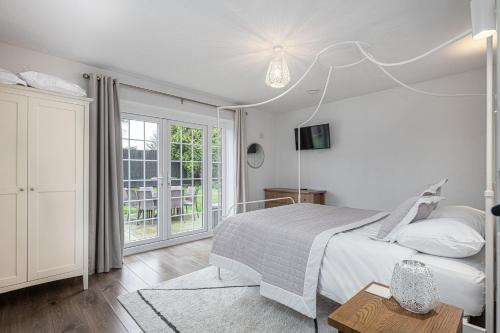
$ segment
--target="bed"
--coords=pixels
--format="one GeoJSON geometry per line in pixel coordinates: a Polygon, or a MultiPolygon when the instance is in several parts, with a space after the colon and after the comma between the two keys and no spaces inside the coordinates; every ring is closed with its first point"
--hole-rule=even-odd
{"type": "Polygon", "coordinates": [[[320,272],[318,290],[320,294],[341,304],[345,302],[363,287],[374,280],[389,285],[394,265],[399,261],[406,259],[418,260],[431,267],[440,293],[440,298],[443,302],[463,308],[465,316],[480,316],[484,309],[485,297],[484,250],[474,256],[462,259],[446,258],[420,253],[412,249],[406,248],[395,243],[388,243],[376,241],[370,238],[376,235],[380,226],[380,221],[364,227],[336,235],[331,238],[326,248],[320,272]]]}
{"type": "Polygon", "coordinates": [[[389,284],[395,263],[405,259],[421,260],[432,268],[442,301],[463,308],[466,316],[478,316],[483,312],[485,300],[484,254],[480,252],[475,256],[462,259],[447,258],[424,254],[397,244],[372,239],[378,232],[383,221],[390,213],[339,207],[305,204],[295,204],[235,215],[225,220],[216,230],[210,260],[211,264],[239,273],[260,285],[261,295],[281,303],[311,318],[316,318],[316,297],[317,293],[342,304],[369,283],[373,281],[389,284]]]}

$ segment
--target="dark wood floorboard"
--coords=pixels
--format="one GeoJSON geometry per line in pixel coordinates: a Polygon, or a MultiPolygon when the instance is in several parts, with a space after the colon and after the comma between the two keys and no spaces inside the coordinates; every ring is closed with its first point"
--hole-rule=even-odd
{"type": "Polygon", "coordinates": [[[154,285],[160,282],[201,269],[208,266],[208,257],[211,246],[211,238],[199,241],[193,242],[125,257],[123,268],[112,272],[92,275],[89,280],[89,287],[88,291],[83,291],[81,278],[75,278],[58,281],[14,291],[0,295],[0,332],[101,332],[141,332],[141,330],[116,298],[121,295],[154,285]]]}

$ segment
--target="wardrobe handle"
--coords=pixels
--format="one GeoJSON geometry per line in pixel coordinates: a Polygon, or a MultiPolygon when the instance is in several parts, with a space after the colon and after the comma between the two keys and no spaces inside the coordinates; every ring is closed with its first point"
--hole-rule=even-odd
{"type": "Polygon", "coordinates": [[[30,191],[34,191],[35,189],[34,188],[30,188],[30,191]]]}
{"type": "Polygon", "coordinates": [[[19,188],[19,192],[23,192],[24,190],[24,188],[19,188]]]}

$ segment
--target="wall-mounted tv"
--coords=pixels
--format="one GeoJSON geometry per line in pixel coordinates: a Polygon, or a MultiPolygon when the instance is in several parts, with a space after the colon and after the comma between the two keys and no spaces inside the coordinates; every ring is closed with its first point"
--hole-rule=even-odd
{"type": "MultiPolygon", "coordinates": [[[[300,147],[301,150],[324,149],[330,148],[330,133],[329,124],[320,124],[322,125],[317,125],[305,127],[301,127],[300,138],[301,142],[300,147]]],[[[298,149],[298,132],[297,128],[294,129],[295,135],[295,145],[297,151],[298,149]]]]}

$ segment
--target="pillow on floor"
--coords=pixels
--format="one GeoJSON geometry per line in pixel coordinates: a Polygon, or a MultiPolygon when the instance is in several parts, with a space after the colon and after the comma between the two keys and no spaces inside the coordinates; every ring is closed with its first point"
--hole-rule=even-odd
{"type": "Polygon", "coordinates": [[[448,180],[446,177],[438,182],[432,185],[431,185],[420,194],[422,196],[428,196],[441,195],[442,188],[444,184],[448,182],[448,180]]]}
{"type": "Polygon", "coordinates": [[[481,250],[485,243],[484,238],[472,228],[462,223],[457,223],[456,219],[448,218],[437,218],[435,219],[429,219],[421,221],[405,226],[397,233],[396,238],[397,242],[401,245],[408,248],[414,249],[420,252],[438,256],[454,258],[463,258],[475,255],[481,250]]]}
{"type": "Polygon", "coordinates": [[[27,85],[25,81],[21,80],[18,76],[11,72],[4,69],[0,68],[0,82],[1,84],[20,85],[26,86],[27,85]]]}
{"type": "Polygon", "coordinates": [[[76,84],[51,75],[46,74],[32,71],[24,72],[18,74],[31,87],[37,88],[74,96],[82,97],[86,96],[86,91],[76,84]]]}
{"type": "Polygon", "coordinates": [[[439,196],[416,196],[408,199],[401,204],[388,216],[382,220],[382,224],[377,235],[376,239],[386,241],[394,242],[396,233],[401,227],[422,219],[426,219],[431,214],[434,209],[436,204],[444,198],[439,196]]]}
{"type": "Polygon", "coordinates": [[[443,206],[445,207],[440,207],[433,211],[430,218],[452,218],[456,219],[456,222],[465,224],[477,231],[484,239],[485,235],[485,212],[468,206],[443,206]]]}

